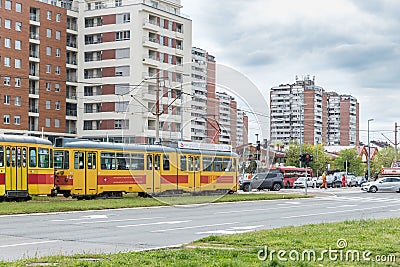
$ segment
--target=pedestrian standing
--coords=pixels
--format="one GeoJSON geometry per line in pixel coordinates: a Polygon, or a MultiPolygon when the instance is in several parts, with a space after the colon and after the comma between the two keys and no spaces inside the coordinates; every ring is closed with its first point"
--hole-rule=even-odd
{"type": "Polygon", "coordinates": [[[322,183],[320,188],[324,188],[327,189],[327,182],[326,178],[327,179],[326,175],[326,171],[324,171],[322,175],[322,183]]]}
{"type": "Polygon", "coordinates": [[[346,187],[346,178],[345,174],[343,174],[342,179],[342,187],[346,187]]]}

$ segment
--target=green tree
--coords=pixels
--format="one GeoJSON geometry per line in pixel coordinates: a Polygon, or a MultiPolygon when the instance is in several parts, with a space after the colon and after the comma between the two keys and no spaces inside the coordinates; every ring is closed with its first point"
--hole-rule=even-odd
{"type": "Polygon", "coordinates": [[[349,166],[347,171],[350,172],[355,173],[355,175],[363,175],[364,173],[364,168],[361,157],[358,154],[356,149],[355,148],[353,149],[349,149],[343,150],[339,152],[338,157],[334,160],[333,164],[333,168],[338,170],[345,171],[345,163],[347,159],[347,161],[349,166]]]}
{"type": "MultiPolygon", "coordinates": [[[[390,167],[394,159],[394,148],[392,147],[388,147],[378,151],[378,152],[370,163],[370,172],[372,177],[378,175],[383,167],[390,167]]],[[[399,155],[397,157],[399,160],[399,155]]]]}
{"type": "MultiPolygon", "coordinates": [[[[328,164],[331,160],[331,157],[324,152],[324,146],[320,144],[316,145],[306,144],[302,144],[302,154],[308,153],[313,155],[313,161],[311,162],[309,167],[312,168],[313,172],[315,176],[320,175],[325,171],[328,164]]],[[[285,152],[286,158],[285,166],[293,166],[300,167],[300,148],[299,144],[291,144],[285,152]]],[[[301,165],[304,167],[304,164],[301,165]]]]}

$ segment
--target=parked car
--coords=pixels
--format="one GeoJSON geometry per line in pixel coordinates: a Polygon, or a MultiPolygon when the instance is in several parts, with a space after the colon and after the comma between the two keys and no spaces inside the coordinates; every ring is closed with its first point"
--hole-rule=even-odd
{"type": "Polygon", "coordinates": [[[304,188],[305,186],[305,182],[307,178],[307,187],[311,187],[315,188],[316,186],[316,182],[317,182],[315,178],[311,177],[299,177],[293,184],[293,188],[304,188]]]}
{"type": "Polygon", "coordinates": [[[263,189],[267,189],[275,191],[279,191],[283,186],[283,174],[279,172],[264,172],[262,173],[258,173],[254,175],[252,179],[240,181],[239,186],[240,184],[240,189],[246,192],[250,192],[254,189],[262,190],[263,189]]]}
{"type": "MultiPolygon", "coordinates": [[[[328,175],[326,181],[327,179],[327,187],[341,187],[342,183],[341,178],[332,175],[328,175]]],[[[321,187],[322,183],[322,177],[319,177],[317,181],[317,187],[321,187]]]]}
{"type": "Polygon", "coordinates": [[[400,177],[384,177],[386,178],[381,178],[375,181],[365,182],[361,188],[363,191],[375,193],[379,191],[384,192],[400,192],[400,177]]]}
{"type": "Polygon", "coordinates": [[[357,186],[361,186],[360,187],[365,183],[367,182],[367,179],[363,176],[358,176],[357,179],[357,186]]]}
{"type": "Polygon", "coordinates": [[[353,187],[358,186],[358,181],[356,176],[352,175],[347,175],[346,180],[346,185],[349,187],[353,187]]]}

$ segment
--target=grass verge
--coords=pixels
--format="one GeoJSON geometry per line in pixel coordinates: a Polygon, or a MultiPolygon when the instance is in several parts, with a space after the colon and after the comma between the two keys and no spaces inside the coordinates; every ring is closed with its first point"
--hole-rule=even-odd
{"type": "Polygon", "coordinates": [[[221,202],[251,201],[258,200],[290,199],[306,197],[298,194],[282,194],[272,193],[270,194],[238,194],[215,196],[183,196],[169,197],[147,198],[141,198],[136,195],[128,194],[121,199],[107,199],[85,200],[80,201],[61,197],[34,197],[30,202],[6,202],[0,203],[0,215],[12,214],[35,213],[58,212],[68,211],[91,210],[111,209],[122,208],[143,207],[160,206],[194,204],[199,204],[221,202]]]}
{"type": "Polygon", "coordinates": [[[204,238],[178,249],[168,249],[144,252],[138,252],[102,255],[78,255],[71,257],[64,257],[60,256],[26,260],[10,263],[0,263],[0,266],[144,266],[233,266],[241,267],[248,266],[288,266],[293,267],[320,266],[400,266],[400,218],[393,219],[350,221],[338,223],[330,223],[297,227],[286,227],[277,229],[223,236],[212,236],[204,238]],[[301,260],[302,252],[307,251],[315,251],[316,256],[315,260],[301,260]],[[269,259],[271,250],[287,252],[280,257],[288,260],[278,260],[277,252],[269,259]],[[259,260],[258,255],[265,256],[265,245],[269,252],[266,260],[259,260]],[[365,260],[363,256],[366,251],[370,251],[367,257],[371,260],[365,260]],[[325,250],[332,250],[331,254],[321,254],[325,250]],[[385,258],[387,262],[378,262],[378,255],[380,260],[385,258]],[[361,255],[359,259],[355,256],[357,251],[361,255]],[[294,260],[299,253],[300,260],[294,260]]]}

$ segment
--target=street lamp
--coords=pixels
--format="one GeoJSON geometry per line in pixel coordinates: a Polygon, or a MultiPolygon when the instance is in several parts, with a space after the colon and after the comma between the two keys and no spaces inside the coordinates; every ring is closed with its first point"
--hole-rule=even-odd
{"type": "Polygon", "coordinates": [[[375,119],[368,119],[368,155],[367,161],[368,163],[367,162],[368,166],[368,171],[367,176],[368,174],[368,181],[370,178],[370,136],[369,138],[370,134],[370,130],[369,129],[370,129],[369,125],[370,121],[372,121],[375,119]]]}

